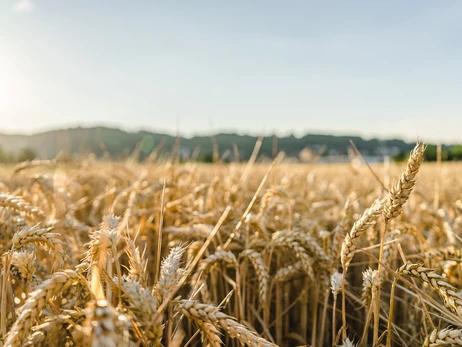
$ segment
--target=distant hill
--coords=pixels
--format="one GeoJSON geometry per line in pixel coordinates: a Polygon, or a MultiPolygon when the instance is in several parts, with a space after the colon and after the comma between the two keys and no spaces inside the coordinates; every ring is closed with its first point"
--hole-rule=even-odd
{"type": "MultiPolygon", "coordinates": [[[[16,153],[26,148],[33,149],[41,159],[53,158],[61,151],[70,156],[86,155],[93,153],[98,156],[108,155],[115,159],[125,157],[131,153],[138,147],[141,159],[148,156],[156,147],[159,155],[169,155],[176,147],[183,157],[189,157],[194,154],[201,160],[210,161],[213,154],[213,142],[211,136],[195,136],[191,138],[182,137],[177,139],[173,136],[145,131],[129,132],[114,128],[100,127],[83,128],[79,127],[67,129],[49,131],[31,135],[20,135],[0,134],[0,148],[9,153],[16,153]]],[[[345,155],[350,147],[350,140],[353,140],[358,149],[366,156],[381,156],[385,154],[394,154],[411,150],[414,144],[397,139],[385,140],[372,139],[366,140],[357,136],[343,136],[308,134],[300,138],[292,136],[274,138],[273,136],[264,137],[260,151],[260,156],[271,158],[275,149],[283,151],[289,156],[298,158],[302,150],[306,150],[327,155],[345,155]]],[[[214,136],[219,155],[228,154],[227,158],[232,159],[237,152],[241,160],[247,160],[250,156],[257,140],[256,136],[221,133],[214,136]]]]}

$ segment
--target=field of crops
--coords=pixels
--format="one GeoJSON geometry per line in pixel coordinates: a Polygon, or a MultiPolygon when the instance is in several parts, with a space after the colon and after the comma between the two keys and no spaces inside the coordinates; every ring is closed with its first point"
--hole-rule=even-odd
{"type": "Polygon", "coordinates": [[[424,146],[418,143],[407,163],[384,165],[322,164],[304,165],[283,163],[277,158],[273,164],[205,164],[165,162],[100,162],[91,157],[81,162],[29,162],[0,169],[0,251],[1,255],[0,312],[1,345],[6,346],[282,346],[450,346],[462,346],[462,280],[460,243],[462,234],[462,165],[455,163],[421,163],[424,146]]]}

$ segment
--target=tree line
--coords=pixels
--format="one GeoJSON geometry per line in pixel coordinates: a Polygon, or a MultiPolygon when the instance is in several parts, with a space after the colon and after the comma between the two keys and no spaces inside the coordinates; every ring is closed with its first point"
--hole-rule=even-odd
{"type": "MultiPolygon", "coordinates": [[[[278,137],[274,136],[262,137],[229,133],[188,137],[176,136],[145,131],[132,132],[106,127],[94,127],[90,128],[75,128],[58,130],[27,136],[10,135],[0,134],[0,162],[17,162],[35,158],[50,159],[62,152],[67,159],[86,157],[90,154],[110,160],[119,160],[132,156],[141,161],[151,158],[164,158],[174,156],[181,160],[193,160],[202,162],[225,161],[247,161],[252,154],[256,143],[260,140],[259,159],[272,159],[280,150],[295,160],[302,160],[302,154],[316,158],[342,156],[347,156],[352,142],[364,156],[378,159],[389,156],[398,161],[406,159],[414,144],[398,139],[381,140],[377,139],[364,139],[358,136],[340,136],[317,134],[309,134],[299,137],[291,135],[278,137]]],[[[462,145],[442,146],[442,160],[462,160],[462,145]]],[[[425,154],[425,161],[436,161],[437,150],[435,145],[428,145],[425,154]]]]}

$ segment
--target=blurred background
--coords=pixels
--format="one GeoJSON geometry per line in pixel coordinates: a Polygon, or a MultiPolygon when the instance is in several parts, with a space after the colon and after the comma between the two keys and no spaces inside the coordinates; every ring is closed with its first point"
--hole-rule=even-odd
{"type": "Polygon", "coordinates": [[[385,157],[403,159],[418,138],[430,144],[426,160],[436,159],[436,145],[441,144],[443,159],[462,159],[461,135],[462,121],[462,80],[460,35],[462,3],[458,1],[319,2],[307,1],[237,1],[225,3],[210,1],[178,2],[143,1],[75,1],[1,0],[0,5],[0,161],[15,161],[35,158],[50,159],[59,154],[71,158],[93,154],[99,157],[122,158],[136,152],[139,159],[176,153],[180,160],[248,160],[260,135],[260,159],[271,158],[280,150],[294,161],[347,161],[351,156],[351,140],[370,162],[381,161],[385,157]]]}

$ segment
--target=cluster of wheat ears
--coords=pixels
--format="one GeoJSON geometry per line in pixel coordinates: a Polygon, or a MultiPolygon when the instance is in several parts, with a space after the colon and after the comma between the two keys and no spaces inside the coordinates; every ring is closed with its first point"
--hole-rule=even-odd
{"type": "Polygon", "coordinates": [[[131,160],[124,162],[100,162],[91,157],[81,162],[32,161],[0,171],[0,242],[1,265],[0,288],[0,346],[238,346],[242,345],[259,346],[462,346],[462,296],[456,286],[462,277],[460,244],[462,232],[462,188],[459,164],[422,164],[425,145],[418,142],[405,165],[356,166],[352,165],[297,165],[281,162],[279,157],[270,165],[255,162],[205,165],[170,160],[142,163],[131,160]]]}

